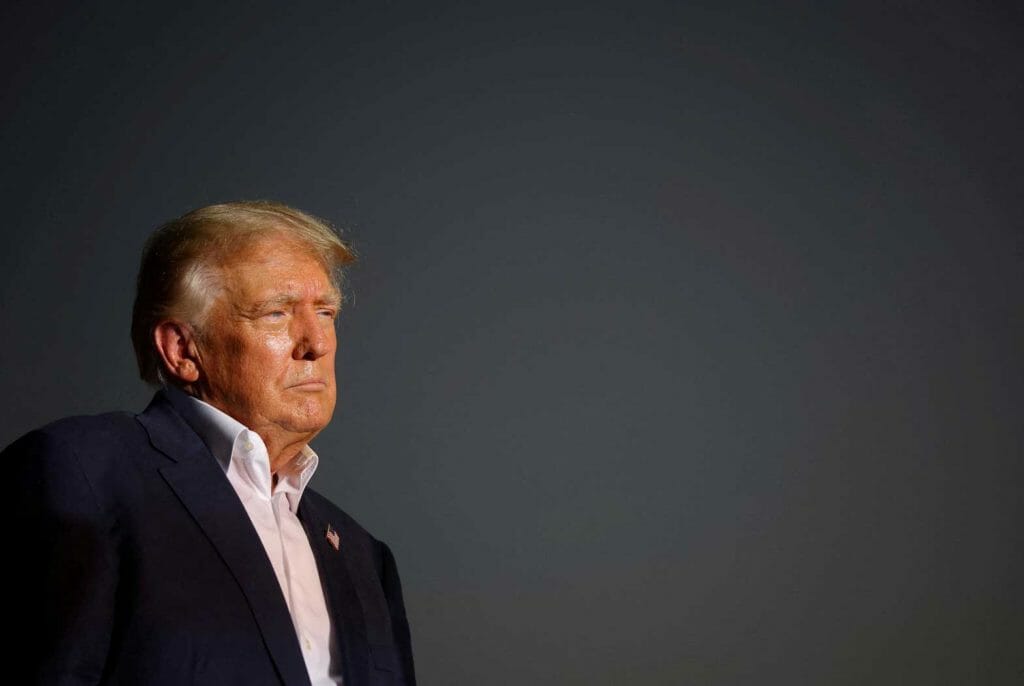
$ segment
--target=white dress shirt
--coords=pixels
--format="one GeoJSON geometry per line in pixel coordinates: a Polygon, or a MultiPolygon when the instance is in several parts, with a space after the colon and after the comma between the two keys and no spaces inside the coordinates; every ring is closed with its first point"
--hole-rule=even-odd
{"type": "Polygon", "coordinates": [[[292,619],[312,686],[335,686],[342,683],[341,664],[335,633],[313,553],[303,526],[296,513],[301,496],[318,464],[318,456],[307,444],[286,471],[279,472],[277,484],[273,486],[268,453],[261,437],[219,409],[184,393],[196,413],[187,419],[216,457],[245,508],[261,540],[278,580],[292,619]]]}

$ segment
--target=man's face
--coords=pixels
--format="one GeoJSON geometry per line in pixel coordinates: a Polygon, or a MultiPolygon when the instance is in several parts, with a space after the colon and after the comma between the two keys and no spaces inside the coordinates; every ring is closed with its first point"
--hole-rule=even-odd
{"type": "Polygon", "coordinates": [[[335,323],[340,300],[323,266],[307,248],[283,237],[262,238],[221,265],[220,273],[221,290],[210,308],[197,343],[200,377],[194,386],[200,398],[220,409],[264,437],[309,440],[330,421],[336,402],[334,363],[336,347],[335,323]]]}

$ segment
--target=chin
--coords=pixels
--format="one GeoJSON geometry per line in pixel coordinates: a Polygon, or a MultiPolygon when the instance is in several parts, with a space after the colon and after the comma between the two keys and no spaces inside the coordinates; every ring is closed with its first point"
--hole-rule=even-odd
{"type": "Polygon", "coordinates": [[[325,428],[330,421],[333,413],[333,405],[331,410],[319,407],[312,411],[301,411],[293,415],[293,422],[294,430],[298,433],[316,433],[325,428]]]}

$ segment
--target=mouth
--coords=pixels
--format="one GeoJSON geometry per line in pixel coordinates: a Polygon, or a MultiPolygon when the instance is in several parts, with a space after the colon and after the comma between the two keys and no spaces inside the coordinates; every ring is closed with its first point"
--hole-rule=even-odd
{"type": "Polygon", "coordinates": [[[305,380],[287,386],[288,389],[302,391],[313,391],[322,390],[327,387],[327,384],[324,380],[311,379],[305,380]]]}

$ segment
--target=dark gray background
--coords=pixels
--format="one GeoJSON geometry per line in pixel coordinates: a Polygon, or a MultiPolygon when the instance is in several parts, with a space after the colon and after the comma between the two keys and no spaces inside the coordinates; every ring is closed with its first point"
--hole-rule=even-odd
{"type": "Polygon", "coordinates": [[[1019,532],[1022,473],[1022,146],[1024,21],[1019,3],[746,3],[425,3],[377,0],[294,5],[85,3],[4,5],[2,312],[4,323],[0,444],[59,415],[144,407],[151,393],[136,379],[127,326],[138,253],[151,228],[194,207],[228,199],[273,197],[340,224],[362,257],[350,280],[355,299],[340,328],[340,405],[333,424],[313,443],[323,458],[314,484],[391,544],[400,563],[422,684],[1010,684],[1024,677],[1024,561],[1019,532]]]}

